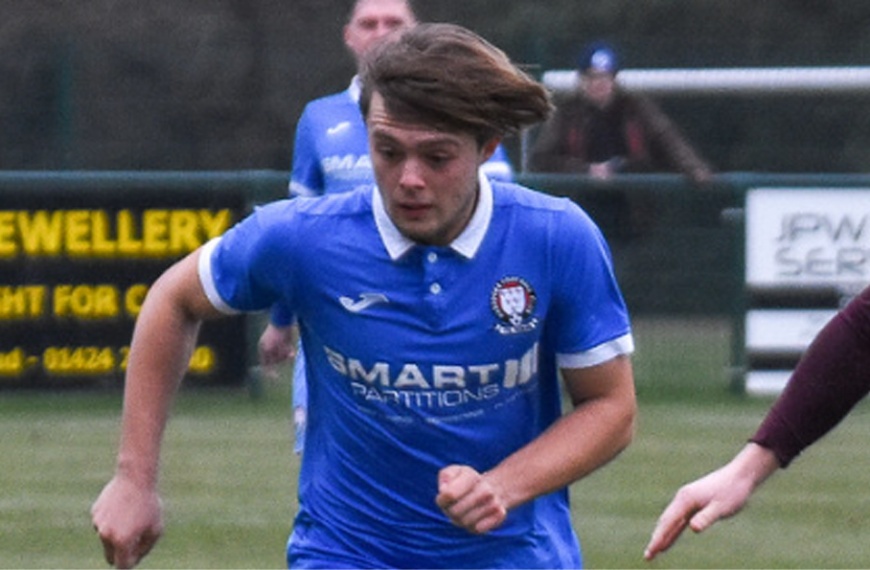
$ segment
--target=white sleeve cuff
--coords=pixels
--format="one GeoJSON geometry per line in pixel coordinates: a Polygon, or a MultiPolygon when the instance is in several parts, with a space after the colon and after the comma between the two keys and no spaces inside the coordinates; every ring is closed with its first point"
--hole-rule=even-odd
{"type": "Polygon", "coordinates": [[[200,282],[207,297],[214,307],[219,311],[228,315],[238,314],[242,312],[232,308],[221,298],[214,281],[211,265],[211,257],[215,248],[219,244],[220,236],[210,240],[205,244],[201,248],[198,260],[198,271],[200,282]]]}
{"type": "Polygon", "coordinates": [[[601,364],[622,355],[627,355],[634,352],[634,342],[631,333],[622,336],[606,342],[583,352],[576,353],[556,354],[557,365],[559,369],[586,368],[601,364]]]}

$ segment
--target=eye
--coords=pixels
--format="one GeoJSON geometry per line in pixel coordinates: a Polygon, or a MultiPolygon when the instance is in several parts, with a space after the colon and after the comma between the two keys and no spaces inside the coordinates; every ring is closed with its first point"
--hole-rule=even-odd
{"type": "Polygon", "coordinates": [[[404,21],[400,19],[390,19],[385,22],[385,27],[390,30],[393,31],[398,29],[404,27],[404,21]]]}
{"type": "Polygon", "coordinates": [[[373,19],[363,19],[358,22],[359,27],[363,30],[369,31],[377,28],[378,24],[377,20],[373,19]]]}
{"type": "Polygon", "coordinates": [[[387,145],[379,145],[374,147],[375,152],[380,158],[384,160],[393,162],[398,160],[401,158],[401,154],[395,147],[387,145]]]}
{"type": "Polygon", "coordinates": [[[437,153],[431,153],[426,156],[426,161],[434,168],[438,168],[443,167],[449,163],[452,159],[452,155],[448,153],[439,152],[437,153]]]}

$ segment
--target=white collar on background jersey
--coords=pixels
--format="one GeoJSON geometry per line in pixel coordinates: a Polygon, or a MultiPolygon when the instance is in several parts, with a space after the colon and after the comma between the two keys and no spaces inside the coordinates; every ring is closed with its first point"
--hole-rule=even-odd
{"type": "MultiPolygon", "coordinates": [[[[473,258],[480,246],[489,226],[493,211],[493,199],[492,188],[489,181],[485,175],[479,173],[479,198],[474,213],[467,226],[455,240],[450,244],[450,248],[469,259],[473,258]]],[[[372,201],[374,217],[381,238],[392,260],[399,259],[417,244],[413,241],[401,234],[386,212],[379,189],[374,185],[372,201]]]]}
{"type": "Polygon", "coordinates": [[[358,104],[361,96],[361,83],[360,79],[358,75],[354,75],[348,88],[347,91],[352,100],[358,104]]]}

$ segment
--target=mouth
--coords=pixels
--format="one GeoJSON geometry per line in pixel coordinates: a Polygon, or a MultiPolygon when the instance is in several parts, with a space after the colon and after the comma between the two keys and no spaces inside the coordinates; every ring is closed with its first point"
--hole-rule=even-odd
{"type": "Polygon", "coordinates": [[[406,218],[417,219],[424,217],[431,209],[431,205],[421,204],[400,204],[396,207],[406,218]]]}

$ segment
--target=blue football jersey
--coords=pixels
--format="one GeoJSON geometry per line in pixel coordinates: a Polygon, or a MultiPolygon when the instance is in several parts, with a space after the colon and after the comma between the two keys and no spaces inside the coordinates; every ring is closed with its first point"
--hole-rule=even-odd
{"type": "MultiPolygon", "coordinates": [[[[289,189],[291,196],[312,196],[349,191],[359,186],[374,183],[374,175],[368,147],[366,127],[359,106],[360,89],[356,77],[348,89],[342,92],[314,100],[307,104],[297,124],[291,176],[289,189]]],[[[513,180],[513,171],[504,148],[500,145],[493,156],[482,167],[482,171],[493,179],[508,181],[513,180]]]]}
{"type": "Polygon", "coordinates": [[[293,568],[321,564],[354,567],[580,567],[580,547],[572,529],[567,490],[563,489],[511,510],[503,526],[485,535],[473,535],[451,524],[435,503],[438,470],[450,464],[467,464],[483,473],[538,436],[562,414],[558,369],[592,366],[633,350],[629,317],[614,276],[608,248],[596,226],[576,204],[512,184],[489,182],[481,175],[478,206],[469,225],[449,247],[419,246],[401,235],[389,219],[375,187],[314,199],[298,198],[264,206],[202,250],[199,277],[213,305],[226,312],[263,310],[277,302],[292,309],[298,321],[308,371],[309,415],[299,487],[299,508],[288,547],[288,561],[293,568]]]}

